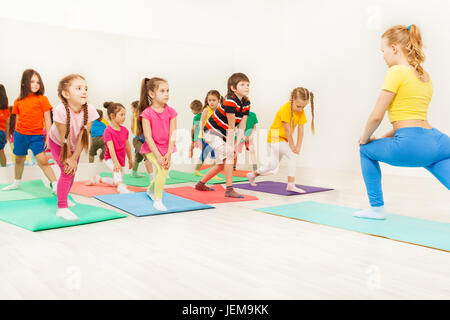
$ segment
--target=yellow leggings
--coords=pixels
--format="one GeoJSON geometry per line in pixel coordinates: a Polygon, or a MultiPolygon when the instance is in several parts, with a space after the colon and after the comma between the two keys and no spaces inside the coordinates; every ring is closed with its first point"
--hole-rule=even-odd
{"type": "Polygon", "coordinates": [[[145,155],[148,160],[152,163],[154,170],[154,177],[149,186],[148,189],[154,193],[156,199],[162,199],[163,191],[168,173],[168,171],[160,167],[156,158],[153,153],[146,153],[145,155]]]}

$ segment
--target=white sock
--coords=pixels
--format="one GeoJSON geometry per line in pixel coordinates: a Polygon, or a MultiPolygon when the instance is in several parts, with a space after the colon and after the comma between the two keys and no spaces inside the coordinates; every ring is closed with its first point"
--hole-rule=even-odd
{"type": "Polygon", "coordinates": [[[147,194],[151,199],[153,202],[155,198],[154,196],[154,192],[149,189],[148,188],[146,192],[147,194]]]}
{"type": "Polygon", "coordinates": [[[54,194],[57,194],[57,183],[58,185],[57,181],[55,182],[53,182],[51,183],[52,191],[54,194]]]}
{"type": "Polygon", "coordinates": [[[67,220],[72,221],[79,220],[78,216],[75,215],[70,209],[66,208],[58,208],[56,215],[58,217],[67,220]]]}
{"type": "Polygon", "coordinates": [[[162,199],[156,199],[158,200],[154,200],[153,206],[156,210],[163,211],[167,211],[167,209],[164,205],[162,201],[162,199]]]}
{"type": "Polygon", "coordinates": [[[124,194],[131,193],[131,191],[127,189],[126,185],[122,183],[123,184],[120,184],[117,188],[117,189],[120,194],[124,194]]]}
{"type": "Polygon", "coordinates": [[[384,206],[381,206],[377,207],[371,207],[365,210],[359,211],[354,213],[353,216],[355,217],[373,219],[377,219],[382,220],[386,218],[385,212],[384,210],[384,206]]]}
{"type": "Polygon", "coordinates": [[[86,182],[86,183],[85,185],[91,186],[89,185],[99,184],[101,181],[101,177],[98,175],[94,176],[90,181],[86,182]]]}
{"type": "Polygon", "coordinates": [[[247,173],[247,176],[249,180],[250,185],[253,186],[257,186],[257,184],[255,182],[256,175],[252,172],[248,172],[250,173],[247,173]]]}
{"type": "Polygon", "coordinates": [[[75,203],[69,199],[67,200],[68,204],[68,207],[73,207],[77,204],[75,203]]]}
{"type": "Polygon", "coordinates": [[[11,185],[5,186],[7,187],[2,188],[2,191],[14,190],[20,188],[21,180],[14,180],[14,181],[11,185]]]}
{"type": "Polygon", "coordinates": [[[300,188],[297,188],[295,185],[295,183],[288,183],[287,186],[286,190],[289,191],[300,193],[306,193],[306,191],[300,188]]]}

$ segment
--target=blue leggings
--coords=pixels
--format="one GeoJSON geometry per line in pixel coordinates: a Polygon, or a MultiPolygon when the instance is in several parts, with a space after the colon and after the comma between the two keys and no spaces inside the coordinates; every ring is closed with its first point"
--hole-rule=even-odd
{"type": "Polygon", "coordinates": [[[381,173],[379,161],[386,163],[393,166],[408,167],[424,167],[429,171],[448,189],[450,189],[450,137],[436,129],[427,129],[419,127],[409,127],[396,130],[393,138],[387,138],[376,140],[360,147],[361,167],[371,207],[376,207],[384,205],[381,181],[381,173]]]}

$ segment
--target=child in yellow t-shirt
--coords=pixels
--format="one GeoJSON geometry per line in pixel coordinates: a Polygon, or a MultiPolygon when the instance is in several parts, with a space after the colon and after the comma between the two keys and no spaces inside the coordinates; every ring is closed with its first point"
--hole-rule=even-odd
{"type": "Polygon", "coordinates": [[[305,88],[299,87],[293,90],[291,94],[290,101],[283,105],[278,111],[270,128],[267,141],[271,150],[270,160],[258,170],[251,172],[247,174],[251,185],[256,186],[255,179],[257,176],[265,174],[276,169],[282,157],[285,156],[288,158],[288,178],[287,191],[291,191],[305,194],[305,190],[295,187],[295,175],[298,156],[301,148],[304,132],[303,126],[307,121],[304,111],[305,106],[310,102],[312,116],[311,127],[314,134],[314,94],[305,88]],[[297,142],[294,143],[293,134],[297,126],[297,142]]]}

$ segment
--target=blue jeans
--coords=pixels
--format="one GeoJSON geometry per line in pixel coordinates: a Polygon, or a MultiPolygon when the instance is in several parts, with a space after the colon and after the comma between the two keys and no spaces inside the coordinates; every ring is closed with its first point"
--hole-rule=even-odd
{"type": "Polygon", "coordinates": [[[379,161],[386,163],[393,166],[408,167],[424,167],[429,171],[446,187],[450,190],[450,138],[445,134],[436,129],[427,129],[419,127],[410,127],[396,130],[393,138],[386,138],[373,141],[365,145],[360,146],[361,167],[371,207],[376,207],[384,205],[381,181],[381,173],[379,161]]]}

